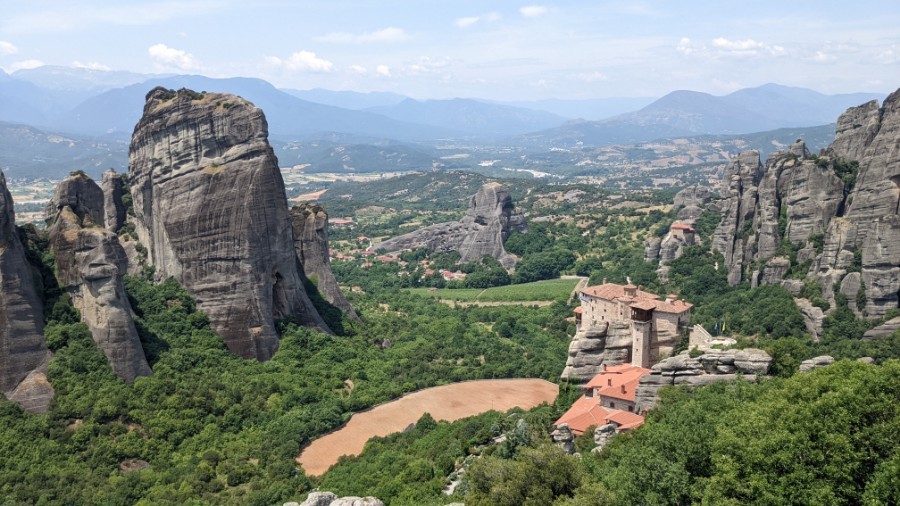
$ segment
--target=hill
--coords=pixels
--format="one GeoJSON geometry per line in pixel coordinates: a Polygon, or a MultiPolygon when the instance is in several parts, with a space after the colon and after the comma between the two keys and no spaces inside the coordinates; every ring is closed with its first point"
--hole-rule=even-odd
{"type": "Polygon", "coordinates": [[[128,143],[124,140],[47,132],[30,126],[0,121],[0,169],[10,178],[42,178],[59,179],[68,175],[71,171],[82,170],[97,178],[106,169],[112,167],[122,172],[127,166],[128,143]]]}

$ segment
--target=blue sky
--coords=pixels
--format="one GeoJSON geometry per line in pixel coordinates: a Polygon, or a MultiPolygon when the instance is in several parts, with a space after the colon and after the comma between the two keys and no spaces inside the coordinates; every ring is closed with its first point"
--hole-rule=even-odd
{"type": "Polygon", "coordinates": [[[825,2],[743,1],[500,1],[324,0],[312,1],[182,0],[100,1],[0,0],[0,66],[8,72],[42,64],[77,66],[148,73],[159,72],[193,73],[219,77],[243,76],[264,78],[281,87],[396,92],[419,98],[475,97],[504,100],[659,96],[678,88],[720,94],[769,82],[812,88],[825,93],[862,91],[889,92],[900,87],[900,1],[866,0],[825,2]]]}

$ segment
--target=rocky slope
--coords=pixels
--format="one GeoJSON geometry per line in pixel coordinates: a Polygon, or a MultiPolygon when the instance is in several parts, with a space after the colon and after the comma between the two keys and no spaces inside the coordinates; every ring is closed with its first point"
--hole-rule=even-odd
{"type": "Polygon", "coordinates": [[[290,209],[295,250],[299,261],[307,278],[311,280],[326,300],[352,317],[358,317],[340,289],[331,269],[329,254],[328,235],[327,229],[328,215],[322,206],[314,204],[301,204],[290,209]]]}
{"type": "Polygon", "coordinates": [[[373,250],[384,249],[389,252],[425,248],[432,252],[458,251],[463,262],[478,261],[485,256],[490,256],[496,259],[507,269],[512,268],[517,260],[505,251],[503,243],[512,230],[523,232],[527,230],[524,216],[514,210],[514,206],[506,188],[498,183],[486,183],[470,200],[467,214],[460,221],[436,224],[374,245],[373,250]]]}
{"type": "Polygon", "coordinates": [[[4,175],[0,171],[0,392],[8,398],[17,401],[27,410],[33,412],[46,412],[53,393],[44,373],[51,355],[46,345],[43,334],[43,307],[35,286],[32,268],[26,259],[25,252],[16,229],[12,198],[8,190],[4,175]]]}
{"type": "Polygon", "coordinates": [[[61,287],[66,290],[91,332],[94,341],[103,351],[116,374],[126,381],[133,381],[136,377],[151,374],[132,317],[132,311],[122,280],[127,268],[126,256],[117,236],[103,227],[105,218],[103,190],[92,180],[82,173],[71,176],[60,183],[48,207],[50,246],[55,256],[57,278],[61,287]]]}
{"type": "Polygon", "coordinates": [[[147,94],[143,115],[134,130],[129,156],[129,175],[139,238],[148,250],[148,261],[155,266],[158,278],[174,277],[189,291],[232,352],[244,358],[270,359],[277,347],[278,339],[274,320],[291,317],[306,325],[328,331],[306,293],[296,255],[284,185],[273,150],[267,141],[268,129],[263,111],[236,95],[155,89],[147,94]]]}
{"type": "Polygon", "coordinates": [[[116,232],[125,224],[126,218],[126,210],[123,202],[124,190],[124,177],[120,174],[116,173],[114,169],[109,169],[102,174],[102,179],[101,186],[104,196],[104,210],[105,218],[104,225],[106,229],[112,232],[116,232]]]}
{"type": "Polygon", "coordinates": [[[746,152],[737,157],[726,172],[727,195],[723,205],[723,218],[714,236],[713,247],[724,254],[730,284],[749,279],[755,283],[781,283],[785,274],[792,268],[820,282],[826,298],[833,302],[835,285],[855,299],[855,289],[864,290],[866,302],[863,314],[878,318],[897,306],[900,287],[900,112],[900,94],[899,90],[888,97],[881,108],[874,101],[849,110],[838,119],[835,141],[818,156],[812,156],[801,141],[769,158],[763,167],[756,152],[746,152]],[[789,253],[796,264],[792,265],[784,253],[789,253]]]}

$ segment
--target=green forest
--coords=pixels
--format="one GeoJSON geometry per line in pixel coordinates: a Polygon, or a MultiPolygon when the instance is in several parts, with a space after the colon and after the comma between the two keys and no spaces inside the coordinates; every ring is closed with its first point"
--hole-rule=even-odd
{"type": "MultiPolygon", "coordinates": [[[[900,494],[900,414],[900,334],[864,341],[861,334],[879,322],[857,319],[850,306],[858,302],[838,296],[819,342],[812,342],[790,293],[780,287],[728,286],[720,257],[707,246],[719,215],[706,211],[695,225],[705,245],[689,248],[671,263],[667,283],[658,281],[654,265],[644,261],[643,240],[664,234],[675,215],[669,190],[628,192],[628,206],[610,205],[610,190],[586,192],[577,203],[556,197],[565,192],[586,190],[582,185],[545,185],[533,181],[514,190],[530,217],[557,216],[557,221],[531,221],[529,233],[512,233],[506,249],[521,257],[518,270],[504,279],[491,259],[457,266],[458,256],[408,252],[409,266],[348,259],[332,263],[339,283],[360,288],[347,294],[362,319],[341,319],[342,335],[326,335],[283,320],[278,326],[282,336],[276,357],[263,363],[231,356],[188,294],[172,279],[153,284],[151,270],[125,279],[141,340],[154,374],[128,385],[117,379],[74,308],[56,284],[44,234],[31,226],[21,230],[31,261],[41,268],[47,341],[55,355],[47,372],[57,394],[47,415],[26,414],[13,402],[0,403],[0,504],[274,504],[303,499],[314,487],[344,495],[375,495],[390,505],[441,505],[460,500],[468,505],[811,504],[895,504],[900,494]],[[447,424],[424,415],[412,430],[371,441],[361,456],[343,459],[323,477],[307,477],[294,460],[305,444],[345,423],[353,413],[422,388],[471,379],[530,377],[558,381],[575,328],[567,295],[576,280],[543,281],[563,274],[622,283],[629,279],[655,293],[675,293],[694,304],[693,320],[708,327],[725,321],[741,347],[761,347],[773,355],[772,378],[756,383],[741,381],[692,389],[668,389],[641,429],[615,438],[602,452],[593,453],[589,436],[575,441],[581,457],[567,456],[549,441],[553,421],[581,394],[577,386],[561,383],[559,400],[526,412],[489,413],[447,424]],[[479,285],[439,284],[415,263],[423,259],[468,273],[479,285]],[[826,353],[840,361],[830,367],[798,375],[799,362],[826,353]],[[473,295],[516,304],[453,306],[438,299],[470,300],[473,295]],[[852,361],[871,356],[876,366],[852,361]],[[441,492],[453,482],[454,495],[441,492]]],[[[398,201],[396,219],[377,218],[331,236],[338,249],[361,233],[386,236],[398,221],[428,223],[447,219],[456,194],[445,202],[408,208],[398,201]]],[[[822,287],[807,282],[803,295],[822,305],[822,287]]]]}

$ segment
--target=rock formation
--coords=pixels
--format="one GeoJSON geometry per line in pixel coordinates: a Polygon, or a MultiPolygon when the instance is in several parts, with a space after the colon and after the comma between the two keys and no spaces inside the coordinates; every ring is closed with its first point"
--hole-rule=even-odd
{"type": "MultiPolygon", "coordinates": [[[[898,307],[900,287],[900,94],[900,89],[887,97],[881,108],[875,101],[850,109],[838,119],[835,140],[820,156],[812,156],[801,141],[773,155],[762,168],[756,152],[741,153],[726,172],[727,195],[723,207],[724,216],[715,233],[713,247],[724,254],[730,284],[736,284],[752,275],[747,269],[752,264],[767,261],[776,255],[783,240],[795,245],[798,269],[808,269],[805,273],[816,278],[823,288],[825,298],[834,303],[834,285],[849,293],[854,286],[863,288],[867,299],[862,314],[872,318],[883,316],[889,309],[898,307]],[[848,276],[859,276],[845,283],[848,276]]],[[[777,282],[777,276],[760,282],[777,282]]]]}
{"type": "Polygon", "coordinates": [[[286,506],[384,506],[383,502],[373,497],[346,497],[340,498],[331,492],[311,492],[303,503],[290,502],[283,505],[286,506]]]}
{"type": "Polygon", "coordinates": [[[757,349],[746,349],[742,350],[710,350],[696,358],[691,358],[688,351],[665,360],[651,367],[651,372],[640,379],[635,401],[638,412],[654,407],[658,399],[658,392],[662,387],[672,385],[682,385],[699,386],[721,381],[733,380],[739,377],[748,380],[754,380],[759,376],[766,375],[772,359],[765,351],[757,349]]]}
{"type": "Polygon", "coordinates": [[[0,171],[0,393],[17,402],[29,412],[46,412],[54,392],[45,379],[46,366],[51,356],[43,336],[43,310],[42,303],[35,286],[32,268],[26,259],[24,248],[20,240],[15,223],[13,201],[7,187],[4,175],[0,171]]]}
{"type": "Polygon", "coordinates": [[[505,251],[503,244],[512,230],[524,232],[528,229],[523,215],[514,211],[514,206],[506,188],[498,183],[487,183],[471,198],[466,216],[459,221],[436,224],[374,245],[373,250],[383,249],[389,252],[425,248],[432,252],[458,251],[463,262],[479,261],[485,256],[492,256],[508,269],[515,265],[516,259],[505,251]]]}
{"type": "Polygon", "coordinates": [[[312,204],[302,204],[291,209],[291,215],[295,250],[306,277],[311,280],[326,300],[352,317],[358,317],[340,289],[331,269],[329,253],[327,225],[328,216],[323,206],[312,204]]]}
{"type": "Polygon", "coordinates": [[[900,317],[895,317],[874,328],[871,329],[864,333],[863,338],[865,340],[877,339],[893,335],[896,331],[900,330],[900,317]]]}
{"type": "Polygon", "coordinates": [[[569,345],[567,363],[560,377],[570,381],[587,382],[602,371],[604,365],[619,365],[629,361],[632,345],[632,334],[631,325],[624,321],[614,321],[602,327],[578,330],[569,345]]]}
{"type": "Polygon", "coordinates": [[[103,191],[88,177],[81,173],[69,177],[60,183],[48,208],[50,224],[50,246],[55,255],[57,278],[61,287],[70,294],[73,304],[90,330],[94,341],[103,351],[117,376],[129,382],[139,376],[151,374],[131,315],[132,311],[122,280],[127,268],[125,253],[115,234],[103,228],[105,217],[103,191]]]}
{"type": "Polygon", "coordinates": [[[104,197],[104,215],[105,213],[104,225],[106,229],[112,232],[116,232],[125,224],[126,216],[126,210],[123,203],[124,187],[124,180],[121,174],[116,173],[114,169],[109,169],[103,173],[101,185],[104,197]]]}
{"type": "Polygon", "coordinates": [[[552,441],[565,452],[570,455],[575,453],[575,447],[574,443],[575,437],[567,423],[563,423],[555,427],[551,434],[552,441]]]}
{"type": "Polygon", "coordinates": [[[244,358],[269,359],[279,344],[274,320],[291,317],[303,324],[328,331],[305,291],[302,272],[298,264],[284,185],[273,150],[267,141],[267,125],[263,112],[245,100],[233,95],[157,88],[148,93],[143,115],[134,131],[129,154],[129,173],[138,237],[148,250],[148,262],[155,267],[158,278],[174,277],[188,290],[232,352],[244,358]]]}
{"type": "Polygon", "coordinates": [[[825,367],[834,363],[835,359],[831,356],[827,355],[822,355],[824,356],[819,356],[808,359],[801,362],[798,369],[798,372],[802,373],[810,371],[816,368],[825,367]]]}

